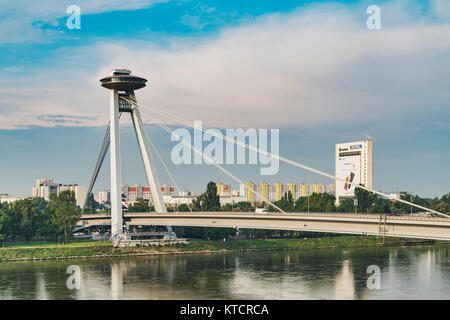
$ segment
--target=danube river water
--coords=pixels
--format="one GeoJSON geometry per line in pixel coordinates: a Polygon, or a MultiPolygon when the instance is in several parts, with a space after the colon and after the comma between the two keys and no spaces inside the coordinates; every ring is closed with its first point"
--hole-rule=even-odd
{"type": "MultiPolygon", "coordinates": [[[[341,249],[324,249],[293,251],[254,252],[250,253],[181,255],[78,260],[0,263],[0,299],[447,299],[450,295],[450,271],[449,246],[433,247],[397,247],[341,249]],[[378,274],[368,273],[368,266],[379,266],[380,274],[380,289],[367,287],[368,278],[378,274]],[[71,268],[72,275],[67,273],[68,266],[76,266],[71,268]],[[79,289],[73,288],[79,283],[79,289]]],[[[371,278],[370,283],[377,283],[371,278]]]]}

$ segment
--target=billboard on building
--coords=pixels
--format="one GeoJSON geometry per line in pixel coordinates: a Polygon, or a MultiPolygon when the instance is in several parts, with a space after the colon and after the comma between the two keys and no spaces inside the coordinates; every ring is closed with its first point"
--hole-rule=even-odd
{"type": "Polygon", "coordinates": [[[361,155],[350,155],[348,156],[339,156],[338,161],[338,167],[337,174],[338,178],[344,179],[346,182],[338,180],[336,182],[336,190],[337,196],[342,197],[354,197],[355,185],[360,184],[361,172],[361,155]]]}

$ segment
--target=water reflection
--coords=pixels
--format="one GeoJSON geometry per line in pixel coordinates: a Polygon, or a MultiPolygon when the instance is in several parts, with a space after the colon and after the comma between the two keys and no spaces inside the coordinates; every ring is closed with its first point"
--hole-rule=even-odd
{"type": "Polygon", "coordinates": [[[103,259],[4,263],[0,263],[0,299],[446,299],[450,293],[450,267],[448,255],[448,247],[433,247],[431,248],[369,248],[363,249],[262,252],[239,254],[227,254],[122,258],[118,259],[103,259]],[[81,270],[81,290],[71,290],[67,288],[66,283],[68,276],[66,270],[69,265],[78,265],[81,270]],[[368,276],[367,267],[371,265],[378,265],[381,270],[381,290],[369,290],[366,284],[368,276]]]}
{"type": "Polygon", "coordinates": [[[343,263],[341,272],[336,275],[334,289],[334,299],[340,299],[338,300],[346,299],[346,300],[355,298],[354,277],[351,267],[350,260],[346,259],[343,263]]]}

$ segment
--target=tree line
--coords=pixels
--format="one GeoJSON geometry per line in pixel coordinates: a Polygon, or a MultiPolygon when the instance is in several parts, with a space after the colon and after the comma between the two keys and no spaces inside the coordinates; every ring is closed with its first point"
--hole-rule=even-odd
{"type": "MultiPolygon", "coordinates": [[[[295,202],[290,192],[284,195],[280,200],[273,203],[285,212],[340,212],[344,213],[348,212],[367,213],[402,214],[415,213],[423,211],[423,210],[407,204],[397,201],[383,198],[373,193],[358,187],[355,191],[355,197],[358,201],[356,207],[353,199],[343,199],[337,207],[335,204],[335,196],[330,194],[322,193],[314,193],[308,197],[299,197],[295,202]]],[[[450,213],[450,193],[444,195],[440,198],[428,199],[406,193],[400,195],[400,199],[404,200],[444,213],[450,213]]],[[[274,212],[279,210],[268,204],[268,210],[274,212]]]]}
{"type": "MultiPolygon", "coordinates": [[[[344,213],[348,212],[367,213],[404,214],[421,212],[422,210],[407,204],[402,203],[397,201],[383,198],[373,193],[360,188],[355,189],[355,198],[359,200],[355,209],[354,198],[342,200],[337,207],[335,203],[336,199],[334,195],[326,193],[312,193],[310,196],[300,197],[295,200],[290,191],[285,193],[280,200],[273,202],[274,205],[286,212],[340,212],[344,213]]],[[[167,209],[171,211],[188,212],[189,208],[193,211],[220,211],[251,212],[255,212],[255,207],[252,203],[245,201],[220,205],[220,200],[217,194],[217,185],[213,182],[209,182],[207,186],[206,191],[193,200],[191,204],[182,204],[172,208],[167,209]]],[[[430,198],[422,198],[417,195],[412,195],[408,193],[400,194],[401,199],[444,213],[450,214],[450,193],[444,195],[440,198],[428,199],[430,198]]],[[[279,210],[268,203],[262,202],[257,206],[266,208],[271,212],[278,212],[279,210]]]]}
{"type": "MultiPolygon", "coordinates": [[[[49,203],[42,198],[18,200],[12,203],[0,203],[0,245],[4,241],[15,241],[19,239],[27,241],[37,237],[46,240],[54,240],[62,235],[67,243],[81,214],[81,208],[77,207],[74,192],[67,190],[58,194],[51,194],[49,203]]],[[[358,205],[355,209],[354,199],[345,199],[336,207],[334,195],[323,193],[314,193],[308,197],[300,197],[295,200],[290,192],[285,193],[280,200],[273,203],[285,212],[344,212],[400,214],[404,214],[420,212],[421,210],[403,203],[382,198],[358,187],[355,191],[355,197],[358,201],[358,205]]],[[[251,202],[243,201],[221,205],[216,184],[212,181],[207,184],[206,191],[198,196],[189,204],[182,204],[175,207],[168,207],[167,211],[177,211],[181,212],[198,211],[255,212],[255,207],[251,202]]],[[[181,237],[212,239],[221,239],[235,234],[236,230],[231,228],[189,227],[174,227],[175,232],[181,237]]],[[[406,193],[401,195],[401,199],[444,213],[450,214],[450,192],[440,198],[428,199],[406,193]]],[[[139,199],[128,207],[128,212],[149,212],[155,209],[148,200],[139,199]]],[[[240,233],[252,237],[270,237],[274,234],[274,230],[245,229],[240,233]]],[[[85,211],[94,213],[100,207],[90,194],[85,211]]],[[[273,206],[265,202],[258,205],[266,208],[271,212],[279,211],[273,206]]],[[[277,234],[283,234],[293,236],[303,236],[292,232],[284,232],[276,231],[277,234]]]]}
{"type": "Polygon", "coordinates": [[[23,240],[28,242],[32,239],[37,238],[45,240],[54,240],[62,236],[67,244],[71,236],[74,228],[81,215],[81,209],[76,205],[75,192],[68,190],[57,194],[51,193],[49,202],[40,197],[31,199],[18,200],[11,203],[0,203],[0,245],[5,241],[12,241],[23,240]]]}
{"type": "MultiPolygon", "coordinates": [[[[324,193],[314,193],[307,197],[299,197],[295,201],[290,191],[284,194],[280,200],[272,203],[286,212],[350,212],[365,213],[404,214],[420,212],[422,210],[403,203],[386,199],[363,189],[357,188],[355,191],[355,198],[359,200],[356,209],[354,199],[346,199],[340,202],[338,206],[335,205],[335,195],[324,193]]],[[[167,208],[171,211],[188,212],[189,208],[193,211],[215,211],[254,212],[255,208],[252,203],[244,201],[230,204],[220,205],[220,199],[217,193],[217,185],[213,182],[209,182],[207,186],[206,191],[193,200],[190,205],[182,204],[174,208],[167,208]]],[[[173,227],[178,236],[183,237],[209,239],[221,239],[235,234],[237,230],[224,228],[198,227],[173,227]]],[[[450,214],[450,192],[440,198],[431,199],[423,198],[405,193],[400,196],[400,198],[425,207],[444,213],[450,214]]],[[[305,237],[304,232],[252,229],[242,229],[240,234],[252,237],[263,238],[269,238],[276,234],[280,236],[299,237],[305,237]]],[[[262,202],[259,206],[267,208],[271,212],[279,212],[274,206],[262,202]]]]}

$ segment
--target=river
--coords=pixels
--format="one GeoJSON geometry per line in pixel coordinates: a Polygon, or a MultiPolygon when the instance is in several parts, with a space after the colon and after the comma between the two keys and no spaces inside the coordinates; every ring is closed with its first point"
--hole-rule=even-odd
{"type": "MultiPolygon", "coordinates": [[[[450,295],[450,263],[448,245],[427,247],[398,247],[306,250],[219,254],[178,255],[100,259],[0,263],[0,299],[289,299],[447,299],[450,295]],[[369,265],[379,271],[379,289],[367,283],[370,276],[375,277],[377,273],[367,272],[369,265]],[[73,266],[74,274],[67,273],[68,266],[73,266]]],[[[371,278],[372,284],[377,282],[371,278]]]]}

